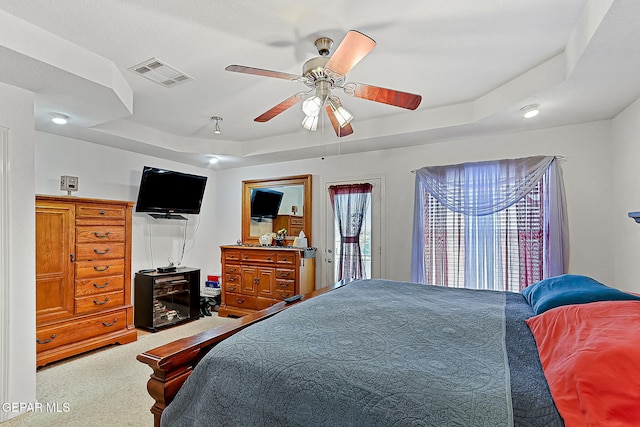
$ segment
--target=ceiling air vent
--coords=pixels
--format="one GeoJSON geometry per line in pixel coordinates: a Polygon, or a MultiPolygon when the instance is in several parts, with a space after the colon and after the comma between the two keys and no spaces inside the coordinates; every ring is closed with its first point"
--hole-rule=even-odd
{"type": "Polygon", "coordinates": [[[167,64],[156,58],[152,58],[144,62],[129,68],[128,70],[157,83],[165,87],[173,87],[179,84],[192,80],[192,78],[186,74],[167,64]]]}

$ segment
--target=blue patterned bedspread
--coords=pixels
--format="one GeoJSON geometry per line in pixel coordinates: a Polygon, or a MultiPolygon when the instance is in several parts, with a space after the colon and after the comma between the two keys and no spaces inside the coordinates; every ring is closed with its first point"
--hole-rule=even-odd
{"type": "Polygon", "coordinates": [[[384,280],[365,280],[353,283],[291,307],[275,316],[240,332],[216,346],[198,365],[162,417],[162,426],[507,426],[515,425],[536,426],[563,425],[553,403],[540,366],[534,340],[523,320],[532,315],[531,309],[520,294],[448,288],[384,280]]]}

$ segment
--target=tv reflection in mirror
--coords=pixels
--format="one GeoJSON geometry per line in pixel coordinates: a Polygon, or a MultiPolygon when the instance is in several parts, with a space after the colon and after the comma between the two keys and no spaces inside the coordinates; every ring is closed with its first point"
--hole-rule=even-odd
{"type": "Polygon", "coordinates": [[[252,220],[261,221],[268,219],[274,219],[278,214],[284,193],[282,192],[270,189],[253,189],[251,195],[251,216],[252,220]]]}
{"type": "Polygon", "coordinates": [[[159,168],[144,166],[136,204],[136,212],[147,213],[155,218],[170,219],[179,219],[186,220],[187,218],[179,214],[199,214],[201,209],[207,177],[195,175],[159,168]]]}

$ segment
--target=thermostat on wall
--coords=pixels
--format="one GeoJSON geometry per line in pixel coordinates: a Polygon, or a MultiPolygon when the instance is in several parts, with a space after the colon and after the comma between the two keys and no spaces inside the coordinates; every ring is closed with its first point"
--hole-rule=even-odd
{"type": "Polygon", "coordinates": [[[70,196],[71,192],[72,191],[78,191],[78,177],[70,176],[61,176],[60,181],[60,189],[64,191],[67,191],[70,196]]]}

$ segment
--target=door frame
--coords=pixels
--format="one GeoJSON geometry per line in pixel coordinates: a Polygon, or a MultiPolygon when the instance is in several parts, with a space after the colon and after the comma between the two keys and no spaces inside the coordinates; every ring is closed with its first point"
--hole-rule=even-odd
{"type": "Polygon", "coordinates": [[[372,278],[386,278],[386,263],[385,244],[386,240],[385,213],[385,174],[380,174],[355,177],[346,177],[324,180],[322,184],[323,196],[321,202],[322,207],[320,216],[323,230],[322,237],[322,248],[319,252],[322,264],[321,270],[321,283],[328,287],[333,274],[334,263],[329,263],[328,249],[332,249],[332,242],[330,238],[333,234],[333,221],[334,217],[328,190],[331,185],[362,183],[371,183],[373,187],[371,196],[372,232],[377,229],[377,246],[376,242],[376,236],[372,233],[372,278]],[[376,270],[379,269],[379,275],[376,270]]]}

